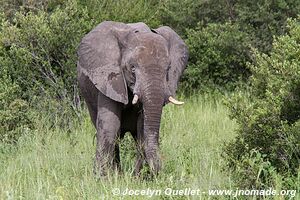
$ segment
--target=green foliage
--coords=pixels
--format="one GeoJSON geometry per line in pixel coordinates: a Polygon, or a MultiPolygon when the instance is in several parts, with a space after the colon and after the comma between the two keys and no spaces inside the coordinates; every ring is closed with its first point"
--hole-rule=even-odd
{"type": "Polygon", "coordinates": [[[0,142],[4,142],[13,143],[17,141],[22,135],[28,133],[32,127],[33,123],[30,119],[29,108],[27,102],[23,100],[18,98],[20,95],[20,89],[17,85],[13,83],[11,79],[8,75],[6,68],[1,68],[0,71],[0,130],[0,142]]]}
{"type": "Polygon", "coordinates": [[[20,11],[14,17],[13,22],[5,21],[2,22],[2,29],[0,35],[0,41],[3,48],[1,49],[4,57],[0,64],[3,66],[9,66],[9,73],[14,82],[18,84],[23,92],[23,97],[30,98],[30,96],[39,94],[47,90],[52,92],[56,98],[65,98],[69,92],[73,94],[76,81],[75,74],[76,70],[76,48],[83,34],[92,27],[87,19],[87,15],[83,9],[78,9],[76,3],[70,1],[65,8],[58,8],[53,12],[49,14],[42,10],[35,12],[37,13],[20,11]]]}
{"type": "Polygon", "coordinates": [[[268,54],[272,48],[273,36],[286,33],[286,21],[288,17],[295,18],[299,14],[300,6],[300,1],[296,0],[279,0],[273,1],[267,0],[249,1],[235,1],[201,0],[197,1],[189,0],[165,0],[161,7],[162,11],[160,17],[161,23],[172,27],[184,37],[188,38],[189,48],[191,52],[191,58],[189,61],[188,71],[182,81],[184,85],[183,90],[190,92],[189,89],[198,90],[206,90],[206,88],[220,89],[224,92],[233,89],[238,79],[246,82],[250,74],[245,62],[251,62],[247,48],[251,46],[258,49],[263,52],[268,54]],[[228,52],[228,48],[222,48],[230,45],[233,47],[228,52]],[[219,33],[218,27],[225,32],[226,33],[219,33]],[[215,40],[215,44],[211,42],[212,39],[207,37],[210,36],[215,40]],[[232,41],[237,42],[232,46],[230,43],[232,41]],[[202,69],[208,69],[209,73],[202,69]],[[232,59],[233,55],[238,57],[232,59]],[[225,44],[228,40],[230,44],[225,44]],[[207,52],[208,48],[212,50],[207,52]],[[227,28],[230,26],[235,28],[227,28]],[[196,44],[199,47],[195,48],[196,44]],[[220,49],[215,50],[215,47],[220,49]],[[216,38],[219,34],[221,36],[216,38]],[[213,48],[209,47],[210,44],[213,48]],[[207,55],[202,53],[208,53],[207,55]]]}
{"type": "Polygon", "coordinates": [[[248,97],[242,93],[237,93],[229,103],[232,112],[231,116],[235,119],[239,125],[238,134],[236,140],[229,144],[226,149],[228,165],[236,174],[236,178],[244,185],[253,186],[253,177],[248,174],[257,174],[256,185],[263,186],[272,183],[272,179],[267,179],[266,175],[258,173],[254,167],[247,167],[242,163],[248,159],[252,160],[249,152],[254,151],[258,152],[261,156],[260,163],[268,163],[267,168],[274,168],[276,172],[287,177],[296,177],[299,172],[300,154],[300,52],[300,23],[296,20],[289,20],[289,34],[275,38],[273,45],[273,49],[269,55],[255,51],[256,64],[250,65],[252,76],[250,80],[249,93],[248,97]]]}
{"type": "Polygon", "coordinates": [[[189,47],[190,58],[189,59],[189,65],[183,77],[183,87],[185,91],[198,90],[204,91],[208,89],[216,88],[221,90],[228,89],[232,89],[239,81],[246,80],[249,75],[249,70],[245,63],[250,60],[248,43],[249,45],[249,39],[246,34],[240,31],[238,26],[230,23],[223,24],[209,24],[204,29],[201,23],[194,30],[190,29],[187,32],[187,38],[186,42],[189,47]]]}
{"type": "Polygon", "coordinates": [[[231,19],[231,17],[233,10],[233,6],[231,1],[207,0],[200,0],[196,1],[192,0],[165,0],[161,9],[162,11],[160,17],[162,23],[169,26],[173,28],[182,35],[186,35],[186,29],[194,29],[197,25],[200,21],[205,27],[209,23],[223,23],[231,19]]]}
{"type": "Polygon", "coordinates": [[[181,34],[181,35],[185,33],[185,29],[188,28],[192,28],[196,25],[197,25],[198,20],[196,15],[195,14],[196,9],[197,5],[201,4],[202,1],[184,0],[166,0],[162,6],[161,9],[161,15],[159,16],[161,20],[162,24],[167,25],[171,27],[181,34]]]}
{"type": "MultiPolygon", "coordinates": [[[[29,107],[29,103],[32,112],[49,112],[49,120],[54,124],[58,124],[68,130],[72,125],[74,119],[69,118],[78,115],[77,107],[80,103],[78,93],[76,77],[76,48],[82,36],[86,32],[91,29],[92,25],[88,17],[86,9],[79,7],[75,1],[67,1],[65,5],[57,7],[50,13],[41,5],[38,9],[26,9],[25,7],[19,8],[9,19],[4,12],[0,16],[0,66],[6,71],[1,79],[2,84],[1,93],[3,95],[1,111],[1,135],[9,140],[16,140],[24,131],[35,119],[28,119],[29,107]]],[[[50,3],[58,4],[58,1],[47,2],[47,9],[50,8],[50,3]]]]}
{"type": "Polygon", "coordinates": [[[296,0],[277,0],[273,1],[267,0],[259,0],[257,1],[240,1],[232,4],[233,10],[233,20],[237,22],[241,26],[243,31],[247,32],[251,37],[251,44],[255,47],[264,52],[269,52],[272,48],[273,35],[281,35],[287,32],[286,25],[287,18],[296,18],[299,13],[300,7],[300,1],[296,0]]]}
{"type": "Polygon", "coordinates": [[[222,23],[230,22],[239,26],[242,31],[248,34],[251,38],[250,44],[262,51],[267,52],[271,51],[272,45],[273,35],[280,35],[286,33],[286,22],[287,18],[296,18],[299,13],[300,7],[300,1],[296,0],[278,0],[274,1],[268,0],[261,0],[253,1],[249,0],[239,1],[200,0],[199,1],[187,0],[167,0],[163,2],[162,12],[160,17],[162,23],[169,25],[177,30],[180,34],[185,34],[185,28],[194,29],[200,21],[205,26],[210,23],[222,23]]]}
{"type": "Polygon", "coordinates": [[[1,7],[0,8],[0,12],[4,13],[7,19],[11,20],[13,19],[15,14],[22,10],[26,12],[36,12],[40,10],[43,10],[47,12],[53,11],[57,6],[62,5],[65,0],[12,0],[0,0],[1,7]]]}
{"type": "Polygon", "coordinates": [[[241,159],[233,164],[235,164],[235,168],[237,169],[234,175],[234,178],[238,177],[239,180],[244,180],[241,182],[239,182],[239,187],[242,188],[259,188],[263,186],[267,187],[266,188],[271,186],[269,181],[273,178],[275,177],[276,173],[274,168],[269,161],[266,161],[266,155],[262,155],[258,150],[252,149],[240,158],[241,159]]]}
{"type": "Polygon", "coordinates": [[[101,22],[106,20],[111,21],[117,21],[127,23],[143,22],[151,27],[155,28],[160,24],[159,17],[161,12],[160,8],[162,5],[163,1],[157,0],[146,1],[142,0],[117,0],[119,1],[111,0],[78,0],[78,3],[83,6],[87,7],[88,13],[90,18],[93,22],[94,26],[101,22]]]}

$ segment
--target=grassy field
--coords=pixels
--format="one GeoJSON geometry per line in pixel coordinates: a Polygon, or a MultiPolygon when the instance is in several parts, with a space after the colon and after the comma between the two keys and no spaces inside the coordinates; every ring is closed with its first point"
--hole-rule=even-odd
{"type": "MultiPolygon", "coordinates": [[[[42,119],[38,129],[33,134],[22,137],[17,146],[13,147],[6,145],[0,144],[0,199],[147,199],[147,196],[112,195],[113,192],[123,192],[127,189],[152,189],[163,190],[167,188],[180,189],[189,188],[201,190],[201,195],[197,196],[176,196],[156,195],[153,199],[208,199],[217,197],[210,197],[202,192],[206,192],[210,189],[231,189],[231,182],[230,175],[222,170],[222,160],[221,153],[223,143],[230,140],[234,137],[234,131],[236,124],[228,118],[228,112],[221,102],[208,97],[199,96],[194,98],[186,99],[186,105],[179,107],[169,105],[164,108],[160,139],[160,146],[163,168],[159,176],[152,180],[146,180],[132,176],[135,148],[129,133],[122,142],[121,150],[122,168],[122,174],[112,174],[104,180],[96,180],[93,175],[93,162],[95,151],[94,129],[86,113],[83,117],[83,122],[74,125],[74,129],[69,132],[63,131],[58,128],[46,128],[47,121],[42,119]]],[[[220,196],[216,199],[224,199],[229,197],[220,196]]]]}

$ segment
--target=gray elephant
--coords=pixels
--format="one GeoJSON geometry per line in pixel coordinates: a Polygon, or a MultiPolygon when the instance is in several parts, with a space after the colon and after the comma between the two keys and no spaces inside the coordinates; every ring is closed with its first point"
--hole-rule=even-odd
{"type": "Polygon", "coordinates": [[[106,175],[109,169],[120,169],[120,161],[118,141],[127,132],[131,133],[137,145],[137,157],[134,174],[138,175],[144,163],[147,163],[154,174],[158,172],[161,167],[158,151],[159,145],[159,133],[162,110],[163,106],[170,102],[177,104],[183,104],[183,102],[178,101],[174,98],[177,87],[178,81],[186,66],[188,58],[188,49],[184,42],[171,28],[164,26],[153,30],[143,23],[126,24],[117,22],[106,21],[101,23],[85,36],[82,40],[77,51],[79,59],[77,64],[79,88],[85,100],[93,123],[97,130],[97,136],[95,164],[95,173],[101,175],[106,175]]]}

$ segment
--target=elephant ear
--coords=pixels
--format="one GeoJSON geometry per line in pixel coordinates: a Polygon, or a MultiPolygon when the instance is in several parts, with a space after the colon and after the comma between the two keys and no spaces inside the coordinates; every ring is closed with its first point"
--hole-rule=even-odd
{"type": "Polygon", "coordinates": [[[169,89],[172,96],[176,96],[175,95],[177,89],[177,85],[182,74],[187,64],[188,58],[188,50],[187,46],[177,33],[167,26],[164,26],[157,29],[154,29],[155,32],[160,35],[164,37],[167,41],[169,45],[169,53],[171,61],[170,68],[169,68],[167,80],[169,89]]]}
{"type": "Polygon", "coordinates": [[[98,90],[108,97],[116,101],[126,104],[128,103],[127,85],[120,65],[121,59],[121,46],[123,41],[125,41],[127,36],[131,29],[128,25],[122,23],[105,21],[101,23],[84,37],[81,42],[78,48],[77,53],[79,58],[78,65],[78,70],[88,76],[98,90]]]}

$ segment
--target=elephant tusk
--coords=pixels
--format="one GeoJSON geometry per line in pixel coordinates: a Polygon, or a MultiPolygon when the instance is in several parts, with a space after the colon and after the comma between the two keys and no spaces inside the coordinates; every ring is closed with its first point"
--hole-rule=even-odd
{"type": "Polygon", "coordinates": [[[136,104],[138,100],[138,95],[135,94],[133,100],[132,99],[132,104],[136,104]]]}
{"type": "Polygon", "coordinates": [[[181,105],[185,103],[180,101],[179,101],[174,98],[171,96],[170,96],[168,100],[172,103],[176,105],[181,105]]]}

